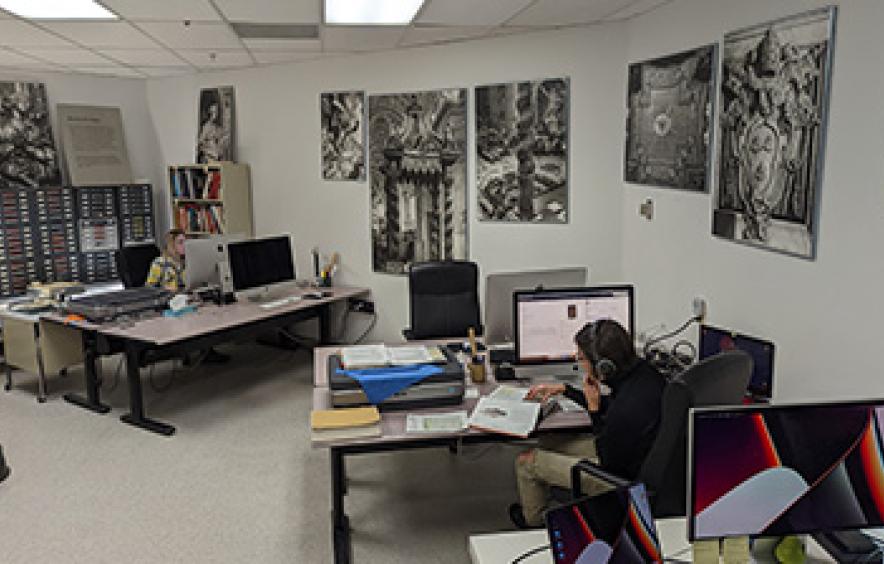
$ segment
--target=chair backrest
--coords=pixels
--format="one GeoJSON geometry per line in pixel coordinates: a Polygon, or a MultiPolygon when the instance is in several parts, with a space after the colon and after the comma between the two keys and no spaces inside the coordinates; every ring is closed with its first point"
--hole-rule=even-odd
{"type": "Polygon", "coordinates": [[[144,244],[125,246],[120,249],[116,254],[116,262],[118,272],[125,288],[140,287],[144,285],[148,275],[151,264],[155,258],[159,256],[160,252],[158,248],[155,244],[144,244]]]}
{"type": "Polygon", "coordinates": [[[689,408],[722,405],[737,405],[742,402],[752,371],[752,357],[742,351],[734,350],[715,355],[691,366],[667,384],[663,393],[660,425],[657,436],[639,471],[638,480],[644,483],[651,494],[653,510],[655,517],[684,516],[686,508],[686,457],[687,421],[689,408]]]}
{"type": "Polygon", "coordinates": [[[410,304],[410,328],[403,331],[407,340],[454,337],[458,338],[467,336],[469,327],[475,327],[477,334],[481,334],[479,299],[478,294],[478,267],[475,263],[467,261],[450,261],[446,262],[427,262],[413,264],[408,272],[410,304]]]}

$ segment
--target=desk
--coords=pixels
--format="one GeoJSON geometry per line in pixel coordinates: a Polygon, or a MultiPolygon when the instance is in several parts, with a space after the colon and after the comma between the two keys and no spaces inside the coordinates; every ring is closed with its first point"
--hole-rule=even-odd
{"type": "MultiPolygon", "coordinates": [[[[313,448],[329,448],[331,468],[330,476],[332,500],[332,539],[335,564],[349,564],[352,559],[349,520],[344,509],[344,498],[346,494],[345,457],[360,454],[433,447],[448,447],[458,443],[467,444],[515,441],[512,437],[469,429],[461,432],[432,434],[406,434],[407,413],[450,412],[460,410],[471,411],[479,399],[467,399],[459,406],[385,412],[381,414],[382,435],[378,437],[332,441],[312,440],[313,448]]],[[[332,409],[330,390],[328,386],[328,357],[337,352],[338,348],[315,348],[314,355],[314,377],[313,410],[332,409]]],[[[587,412],[560,412],[545,419],[538,427],[537,432],[543,433],[588,431],[592,426],[587,412]]],[[[497,386],[490,369],[486,366],[487,382],[477,386],[481,396],[490,393],[497,386]]],[[[464,377],[468,384],[472,386],[465,373],[464,377]]]]}
{"type": "MultiPolygon", "coordinates": [[[[185,352],[204,349],[220,343],[248,337],[315,317],[319,319],[319,338],[322,343],[330,342],[330,306],[350,298],[368,294],[368,288],[334,287],[330,297],[319,299],[305,299],[265,310],[255,303],[244,301],[222,306],[202,305],[193,313],[169,318],[157,316],[132,323],[117,323],[99,324],[88,322],[69,323],[59,314],[46,315],[44,319],[54,324],[77,328],[82,333],[86,370],[86,397],[70,393],[64,397],[68,402],[99,413],[106,413],[110,408],[100,402],[100,384],[97,377],[96,360],[101,355],[125,353],[130,412],[121,416],[123,422],[167,436],[174,434],[175,428],[168,424],[146,417],[144,413],[140,368],[158,361],[180,357],[185,352]]],[[[292,295],[305,292],[297,289],[292,295]]]]}
{"type": "MultiPolygon", "coordinates": [[[[531,549],[550,544],[546,530],[532,530],[475,535],[469,537],[469,553],[472,564],[493,564],[508,563],[531,549]]],[[[685,518],[656,519],[656,526],[664,557],[688,562],[692,561],[692,552],[687,539],[685,518]]],[[[835,562],[809,535],[807,541],[807,563],[835,562]]],[[[521,561],[525,564],[553,564],[552,556],[548,549],[521,561]]]]}

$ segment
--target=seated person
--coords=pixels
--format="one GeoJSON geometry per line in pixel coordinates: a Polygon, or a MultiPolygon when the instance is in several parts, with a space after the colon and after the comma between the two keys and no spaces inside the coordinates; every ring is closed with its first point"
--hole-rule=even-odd
{"type": "MultiPolygon", "coordinates": [[[[149,286],[161,287],[176,293],[183,292],[185,287],[184,273],[185,263],[185,242],[186,238],[183,231],[179,229],[171,229],[166,233],[161,254],[152,262],[145,284],[149,286]]],[[[207,362],[221,363],[229,361],[229,356],[219,352],[209,347],[203,360],[207,362]]],[[[189,360],[185,358],[185,364],[189,360]]]]}
{"type": "MultiPolygon", "coordinates": [[[[630,480],[636,478],[641,465],[655,438],[660,421],[662,396],[665,379],[656,369],[637,356],[630,334],[616,321],[604,319],[586,325],[575,336],[578,362],[585,374],[581,391],[562,383],[545,383],[532,386],[525,399],[546,401],[553,396],[561,394],[584,406],[592,416],[593,435],[549,435],[541,437],[539,447],[518,454],[515,466],[520,502],[509,506],[510,519],[519,529],[543,526],[543,513],[546,508],[549,486],[571,488],[571,467],[580,459],[589,459],[608,472],[630,480]],[[601,381],[612,390],[609,396],[600,395],[601,381]]],[[[591,496],[611,488],[609,484],[586,475],[583,479],[583,491],[591,496]]]]}

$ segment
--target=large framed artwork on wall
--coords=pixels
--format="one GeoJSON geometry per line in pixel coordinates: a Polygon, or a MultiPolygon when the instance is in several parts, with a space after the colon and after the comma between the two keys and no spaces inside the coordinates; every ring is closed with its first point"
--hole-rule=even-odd
{"type": "Polygon", "coordinates": [[[58,186],[61,182],[61,173],[58,162],[58,157],[51,129],[49,109],[45,87],[43,83],[23,82],[5,82],[0,82],[0,186],[8,185],[34,187],[41,186],[58,186]]]}
{"type": "Polygon", "coordinates": [[[836,7],[828,7],[726,34],[722,48],[723,68],[719,174],[717,192],[714,198],[713,234],[723,238],[810,259],[814,258],[818,225],[820,192],[825,152],[826,127],[835,31],[836,7]]]}
{"type": "Polygon", "coordinates": [[[442,89],[431,91],[377,95],[369,96],[370,199],[373,270],[382,273],[403,274],[410,263],[428,261],[462,260],[467,258],[466,179],[466,119],[467,89],[442,89]]]}
{"type": "Polygon", "coordinates": [[[629,65],[628,74],[627,117],[624,180],[634,183],[704,192],[708,190],[711,155],[711,122],[715,95],[714,80],[716,65],[716,45],[708,45],[691,50],[629,65]]]}
{"type": "Polygon", "coordinates": [[[364,112],[365,93],[361,91],[341,92],[322,93],[320,97],[321,109],[321,131],[322,179],[327,180],[352,180],[365,181],[364,112]]]}

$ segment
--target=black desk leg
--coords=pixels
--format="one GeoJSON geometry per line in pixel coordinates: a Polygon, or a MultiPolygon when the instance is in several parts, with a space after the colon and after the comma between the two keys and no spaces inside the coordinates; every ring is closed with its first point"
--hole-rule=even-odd
{"type": "Polygon", "coordinates": [[[110,406],[101,403],[100,398],[100,387],[101,383],[98,378],[97,365],[99,359],[97,351],[97,342],[95,336],[83,331],[83,338],[84,362],[86,386],[86,397],[71,393],[67,394],[63,396],[66,401],[80,407],[88,409],[97,413],[104,414],[110,411],[110,406]]]}
{"type": "Polygon", "coordinates": [[[332,533],[334,564],[351,564],[352,560],[349,519],[344,512],[345,479],[345,464],[343,452],[336,448],[330,448],[331,468],[332,510],[332,533]]]}
{"type": "Polygon", "coordinates": [[[131,343],[126,343],[125,349],[127,378],[130,401],[130,413],[121,416],[122,421],[131,425],[153,432],[167,436],[173,435],[176,429],[172,426],[149,418],[144,417],[139,355],[140,352],[136,346],[131,343]]]}
{"type": "Polygon", "coordinates": [[[329,304],[324,304],[319,307],[318,313],[319,329],[319,339],[321,345],[327,345],[331,344],[331,308],[329,304]]]}

